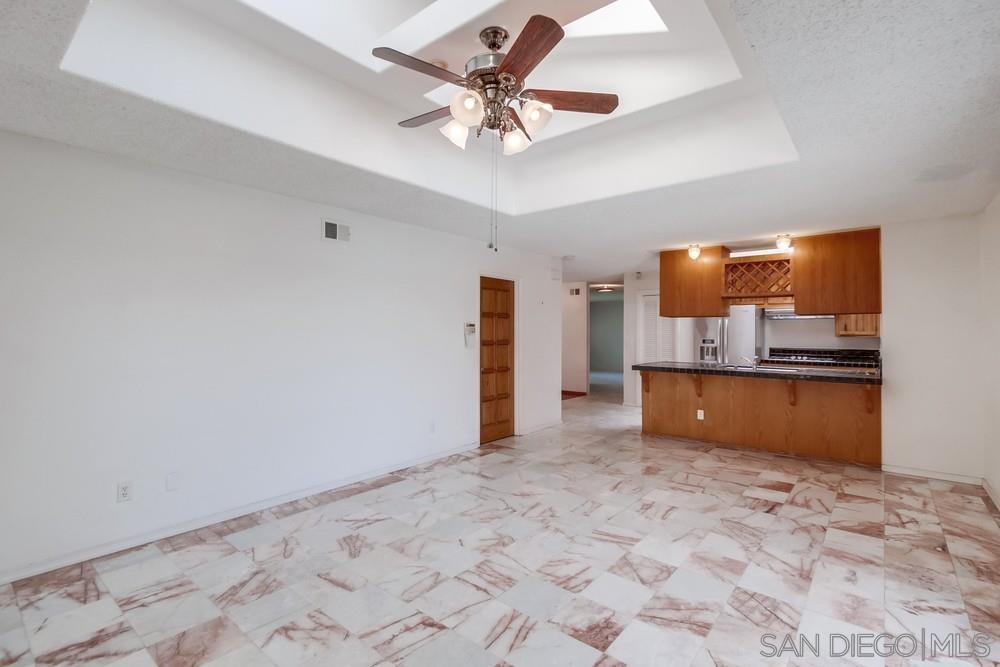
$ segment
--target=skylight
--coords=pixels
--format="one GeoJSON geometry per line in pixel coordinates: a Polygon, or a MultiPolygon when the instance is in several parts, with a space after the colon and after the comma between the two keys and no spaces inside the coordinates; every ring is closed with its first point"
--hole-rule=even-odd
{"type": "Polygon", "coordinates": [[[656,33],[669,31],[667,27],[650,0],[617,0],[564,26],[566,36],[571,38],[656,33]]]}

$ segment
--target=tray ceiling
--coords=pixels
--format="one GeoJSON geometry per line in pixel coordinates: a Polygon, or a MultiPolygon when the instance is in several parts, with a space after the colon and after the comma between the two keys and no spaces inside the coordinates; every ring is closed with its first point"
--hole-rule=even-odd
{"type": "Polygon", "coordinates": [[[893,4],[791,3],[774,0],[387,0],[380,2],[320,3],[309,0],[44,0],[30,3],[0,1],[0,127],[457,234],[485,239],[489,191],[488,152],[482,139],[463,153],[441,138],[433,125],[415,131],[397,128],[396,121],[432,108],[448,95],[433,81],[370,57],[373,45],[389,46],[460,69],[466,58],[482,50],[475,36],[484,25],[498,23],[516,32],[533,12],[548,14],[569,28],[569,35],[528,81],[533,86],[618,92],[621,110],[606,119],[560,113],[531,149],[503,162],[501,181],[504,242],[555,256],[576,255],[566,266],[567,278],[597,280],[646,266],[660,247],[858,226],[979,211],[1000,185],[1000,4],[983,0],[893,4]]]}

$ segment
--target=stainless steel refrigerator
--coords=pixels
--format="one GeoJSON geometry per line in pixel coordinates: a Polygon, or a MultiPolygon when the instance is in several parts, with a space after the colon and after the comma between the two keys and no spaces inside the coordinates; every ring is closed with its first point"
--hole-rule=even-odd
{"type": "Polygon", "coordinates": [[[753,305],[734,305],[729,308],[729,317],[695,318],[675,318],[675,329],[678,342],[678,361],[700,361],[710,363],[725,363],[743,365],[750,365],[754,358],[763,358],[765,349],[763,309],[753,305]],[[688,346],[684,341],[691,341],[688,346]]]}

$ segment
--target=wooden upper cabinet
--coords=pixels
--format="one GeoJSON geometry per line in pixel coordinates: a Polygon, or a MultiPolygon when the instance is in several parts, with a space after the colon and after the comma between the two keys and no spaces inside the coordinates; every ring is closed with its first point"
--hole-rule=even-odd
{"type": "Polygon", "coordinates": [[[791,264],[796,313],[807,315],[854,314],[881,313],[880,230],[872,229],[795,238],[791,264]]]}
{"type": "Polygon", "coordinates": [[[725,306],[722,296],[724,272],[723,259],[728,256],[728,251],[720,246],[702,248],[699,258],[693,261],[689,256],[687,250],[663,251],[660,255],[660,317],[694,317],[721,316],[725,314],[725,306]]]}
{"type": "Polygon", "coordinates": [[[880,337],[880,314],[837,314],[835,317],[835,335],[840,336],[869,337],[880,337]]]}

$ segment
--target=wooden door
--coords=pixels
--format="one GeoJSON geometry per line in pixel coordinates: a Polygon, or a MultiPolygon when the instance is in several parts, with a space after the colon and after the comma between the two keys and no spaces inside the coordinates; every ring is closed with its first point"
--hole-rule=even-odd
{"type": "Polygon", "coordinates": [[[481,276],[480,303],[481,314],[480,327],[480,355],[481,377],[480,412],[480,442],[484,443],[514,435],[514,282],[481,276]]]}
{"type": "Polygon", "coordinates": [[[799,314],[816,315],[843,314],[877,314],[881,311],[880,231],[876,229],[864,230],[795,238],[795,250],[791,260],[792,286],[795,297],[795,312],[799,314]]]}
{"type": "Polygon", "coordinates": [[[701,249],[701,254],[695,261],[690,258],[687,250],[663,251],[660,255],[660,315],[664,317],[691,317],[724,316],[726,309],[722,296],[724,281],[724,269],[723,260],[729,253],[724,247],[716,246],[701,249]]]}

